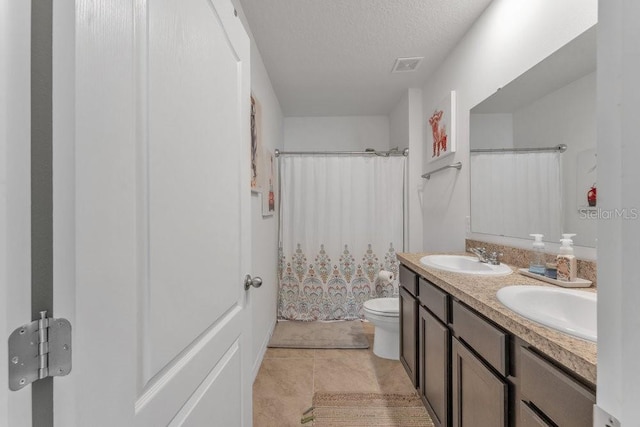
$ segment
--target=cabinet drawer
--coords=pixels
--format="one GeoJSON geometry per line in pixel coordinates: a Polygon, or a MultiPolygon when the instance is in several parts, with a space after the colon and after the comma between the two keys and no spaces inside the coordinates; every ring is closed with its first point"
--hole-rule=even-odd
{"type": "Polygon", "coordinates": [[[449,316],[448,315],[448,295],[425,279],[420,277],[418,281],[419,293],[419,299],[422,305],[429,309],[439,320],[448,325],[449,316]]]}
{"type": "Polygon", "coordinates": [[[402,286],[410,293],[414,296],[418,296],[417,281],[417,275],[411,270],[401,264],[399,267],[399,281],[402,286]]]}
{"type": "Polygon", "coordinates": [[[530,403],[546,415],[554,424],[565,427],[580,427],[593,425],[593,406],[595,402],[595,396],[593,392],[547,361],[524,347],[520,347],[520,372],[521,400],[530,403]]]}
{"type": "Polygon", "coordinates": [[[452,307],[452,324],[455,335],[464,341],[471,347],[502,375],[507,376],[507,347],[508,337],[506,333],[492,325],[475,313],[458,302],[453,300],[452,307]]]}

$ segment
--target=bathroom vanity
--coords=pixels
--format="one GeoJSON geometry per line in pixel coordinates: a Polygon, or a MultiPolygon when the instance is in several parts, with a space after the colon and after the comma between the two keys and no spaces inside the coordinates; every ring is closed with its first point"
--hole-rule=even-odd
{"type": "Polygon", "coordinates": [[[558,332],[523,318],[502,305],[496,298],[496,292],[503,287],[516,284],[546,286],[542,283],[515,273],[499,277],[483,277],[446,272],[426,267],[418,261],[424,254],[399,254],[400,265],[400,359],[421,397],[436,426],[464,426],[483,427],[514,426],[518,427],[539,426],[591,427],[596,383],[596,344],[558,332]]]}

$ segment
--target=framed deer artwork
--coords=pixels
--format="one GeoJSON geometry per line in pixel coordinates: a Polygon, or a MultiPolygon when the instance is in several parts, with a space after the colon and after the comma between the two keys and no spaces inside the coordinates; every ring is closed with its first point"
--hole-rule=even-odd
{"type": "Polygon", "coordinates": [[[451,91],[448,95],[443,98],[436,106],[431,114],[427,115],[426,120],[426,149],[425,147],[428,162],[432,162],[456,152],[455,123],[455,91],[451,91]]]}

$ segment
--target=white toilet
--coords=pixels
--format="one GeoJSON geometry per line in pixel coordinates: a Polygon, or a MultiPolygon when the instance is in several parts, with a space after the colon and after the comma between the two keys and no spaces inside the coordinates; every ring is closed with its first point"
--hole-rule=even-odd
{"type": "Polygon", "coordinates": [[[373,350],[374,354],[382,358],[395,360],[399,360],[399,298],[395,297],[391,298],[378,298],[365,301],[363,305],[365,319],[369,321],[375,325],[374,342],[373,350]]]}

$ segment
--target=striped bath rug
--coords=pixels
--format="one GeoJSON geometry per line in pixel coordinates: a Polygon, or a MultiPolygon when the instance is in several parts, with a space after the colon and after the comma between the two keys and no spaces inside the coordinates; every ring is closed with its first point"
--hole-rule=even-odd
{"type": "Polygon", "coordinates": [[[424,427],[435,427],[419,397],[416,393],[406,394],[352,393],[338,393],[316,392],[313,398],[313,409],[304,414],[301,421],[303,425],[310,425],[314,427],[369,427],[373,426],[424,427]]]}

